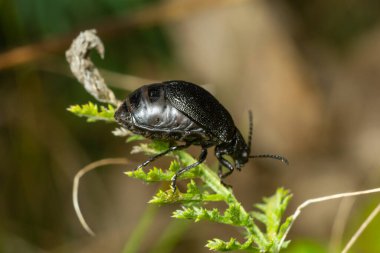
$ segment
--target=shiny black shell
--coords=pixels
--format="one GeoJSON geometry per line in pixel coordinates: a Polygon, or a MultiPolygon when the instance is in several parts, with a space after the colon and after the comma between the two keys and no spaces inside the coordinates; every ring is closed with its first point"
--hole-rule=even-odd
{"type": "Polygon", "coordinates": [[[225,108],[206,90],[192,83],[181,81],[165,81],[165,82],[147,85],[143,86],[131,93],[115,113],[115,119],[126,128],[134,132],[155,139],[180,140],[200,145],[227,143],[233,139],[236,133],[236,128],[231,116],[225,108]]]}

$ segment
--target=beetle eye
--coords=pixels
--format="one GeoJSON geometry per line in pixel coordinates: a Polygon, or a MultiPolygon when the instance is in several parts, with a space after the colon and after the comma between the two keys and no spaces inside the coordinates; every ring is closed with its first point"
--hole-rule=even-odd
{"type": "Polygon", "coordinates": [[[137,108],[138,107],[141,100],[141,90],[139,89],[137,90],[131,94],[129,98],[131,106],[134,108],[137,108]]]}
{"type": "Polygon", "coordinates": [[[153,102],[157,101],[160,97],[160,93],[161,87],[158,85],[151,85],[148,89],[148,96],[150,101],[153,102]]]}

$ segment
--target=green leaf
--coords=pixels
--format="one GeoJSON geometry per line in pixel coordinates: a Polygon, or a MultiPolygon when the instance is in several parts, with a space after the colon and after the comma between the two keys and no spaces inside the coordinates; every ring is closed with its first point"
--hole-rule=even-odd
{"type": "Polygon", "coordinates": [[[252,217],[264,224],[268,223],[267,222],[267,216],[265,214],[258,212],[253,211],[252,213],[251,211],[251,215],[254,216],[252,217]]]}
{"type": "MultiPolygon", "coordinates": [[[[291,223],[293,217],[288,217],[281,225],[282,217],[290,200],[292,196],[289,191],[279,187],[274,195],[268,198],[263,198],[263,203],[257,204],[254,206],[261,211],[260,212],[256,211],[251,212],[252,217],[264,224],[266,229],[266,233],[265,236],[268,242],[269,249],[267,248],[271,253],[277,249],[278,249],[280,240],[291,223]]],[[[287,244],[283,243],[282,248],[286,248],[287,244]]]]}
{"type": "Polygon", "coordinates": [[[201,195],[201,191],[200,190],[197,186],[195,182],[192,179],[188,185],[187,183],[187,192],[186,192],[187,194],[196,195],[201,195]]]}
{"type": "Polygon", "coordinates": [[[181,203],[185,204],[192,203],[203,203],[210,202],[223,201],[223,196],[216,194],[210,194],[206,192],[202,193],[193,180],[192,179],[188,185],[187,183],[187,189],[186,193],[182,193],[178,190],[173,193],[172,189],[169,189],[166,191],[159,190],[149,203],[162,204],[181,203]]]}
{"type": "Polygon", "coordinates": [[[206,220],[207,221],[217,222],[218,223],[231,225],[244,227],[245,226],[249,226],[251,217],[242,213],[239,205],[231,205],[222,215],[216,208],[210,210],[202,207],[194,206],[183,207],[181,210],[177,210],[173,213],[173,217],[181,219],[192,219],[196,221],[206,220]]]}
{"type": "Polygon", "coordinates": [[[145,137],[141,135],[134,134],[130,136],[129,136],[126,141],[128,143],[136,141],[145,140],[145,137]]]}
{"type": "MultiPolygon", "coordinates": [[[[171,181],[172,177],[174,176],[175,172],[170,170],[163,171],[162,169],[154,167],[155,168],[151,169],[147,172],[146,172],[141,168],[134,170],[125,172],[126,175],[132,178],[134,178],[142,180],[148,183],[153,182],[167,181],[171,181]]],[[[182,180],[185,179],[191,179],[199,177],[199,172],[196,168],[191,170],[180,175],[178,179],[182,180]]]]}
{"type": "Polygon", "coordinates": [[[285,221],[285,222],[282,223],[279,229],[277,236],[277,240],[280,241],[291,224],[293,220],[293,216],[289,216],[285,221]]]}
{"type": "Polygon", "coordinates": [[[241,206],[238,202],[238,204],[234,204],[230,205],[226,211],[224,213],[224,219],[233,225],[238,226],[250,226],[252,218],[247,214],[242,212],[241,210],[241,206]]]}
{"type": "Polygon", "coordinates": [[[177,160],[173,160],[170,165],[168,169],[168,170],[172,172],[176,172],[180,169],[180,165],[177,160]]]}
{"type": "Polygon", "coordinates": [[[115,112],[115,108],[111,105],[106,106],[108,107],[103,106],[99,106],[90,102],[88,104],[80,105],[74,105],[70,106],[67,110],[80,117],[84,117],[87,118],[87,122],[103,121],[110,122],[115,122],[114,116],[115,112]]]}
{"type": "Polygon", "coordinates": [[[156,152],[160,153],[165,151],[168,150],[170,146],[168,142],[167,141],[156,140],[152,141],[149,145],[148,143],[149,148],[156,150],[156,152]]]}
{"type": "MultiPolygon", "coordinates": [[[[132,154],[139,153],[144,153],[148,155],[153,155],[161,153],[168,150],[169,148],[169,144],[168,142],[155,140],[148,144],[146,143],[142,143],[136,146],[134,146],[131,152],[132,154]]],[[[172,155],[173,157],[173,153],[168,153],[168,155],[172,155]]],[[[141,138],[139,137],[133,137],[136,138],[141,138]]]]}
{"type": "Polygon", "coordinates": [[[215,208],[211,210],[206,209],[202,207],[192,206],[188,206],[190,207],[182,207],[182,209],[174,211],[172,217],[174,217],[180,219],[192,219],[196,222],[203,220],[211,221],[213,222],[224,223],[224,220],[218,209],[215,208]]]}
{"type": "Polygon", "coordinates": [[[248,240],[242,244],[238,242],[236,238],[231,238],[228,242],[218,239],[209,240],[207,244],[206,245],[210,250],[217,251],[224,251],[243,250],[253,252],[260,252],[258,248],[252,246],[252,241],[248,240]]]}

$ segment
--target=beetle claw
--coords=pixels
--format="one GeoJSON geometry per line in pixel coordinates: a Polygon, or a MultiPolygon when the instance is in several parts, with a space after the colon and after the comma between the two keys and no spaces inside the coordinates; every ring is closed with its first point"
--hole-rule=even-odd
{"type": "Polygon", "coordinates": [[[219,182],[225,187],[231,189],[233,188],[232,185],[227,184],[222,180],[219,182]]]}
{"type": "Polygon", "coordinates": [[[171,182],[170,188],[172,189],[173,195],[175,193],[177,186],[176,188],[176,184],[177,174],[176,174],[172,177],[171,182]]]}
{"type": "Polygon", "coordinates": [[[172,191],[173,196],[174,195],[176,191],[177,187],[175,185],[174,188],[171,184],[171,187],[170,187],[172,191]]]}

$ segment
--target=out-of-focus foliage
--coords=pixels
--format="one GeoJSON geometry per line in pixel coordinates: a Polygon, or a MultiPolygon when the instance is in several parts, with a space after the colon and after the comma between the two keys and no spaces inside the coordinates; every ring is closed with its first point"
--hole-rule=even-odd
{"type": "Polygon", "coordinates": [[[13,8],[23,25],[28,28],[24,32],[32,38],[44,37],[50,35],[73,31],[71,29],[79,24],[92,26],[104,19],[111,16],[118,16],[125,15],[145,6],[148,4],[158,2],[157,0],[103,0],[97,1],[85,0],[78,2],[60,0],[56,1],[42,0],[31,1],[25,0],[15,0],[13,8]]]}
{"type": "Polygon", "coordinates": [[[346,4],[342,4],[339,0],[327,1],[321,1],[317,0],[311,1],[294,0],[292,1],[287,1],[290,5],[294,7],[299,19],[304,20],[300,25],[306,34],[305,38],[308,36],[315,37],[326,41],[337,48],[343,47],[344,48],[349,45],[359,36],[376,26],[379,20],[380,14],[380,2],[371,0],[355,1],[346,2],[346,4]]]}
{"type": "Polygon", "coordinates": [[[326,253],[328,252],[327,248],[322,245],[322,244],[316,242],[316,241],[300,239],[295,242],[291,244],[290,245],[288,249],[284,250],[285,253],[326,253]]]}

